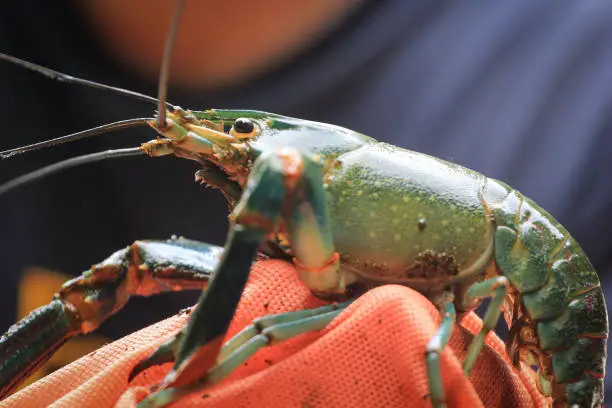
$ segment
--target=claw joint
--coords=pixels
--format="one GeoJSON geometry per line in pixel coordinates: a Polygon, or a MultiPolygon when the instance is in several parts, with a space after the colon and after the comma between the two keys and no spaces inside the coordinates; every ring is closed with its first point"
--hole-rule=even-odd
{"type": "Polygon", "coordinates": [[[300,263],[294,256],[293,261],[296,267],[300,270],[308,272],[315,272],[313,273],[323,272],[330,267],[336,269],[339,265],[340,256],[338,252],[334,252],[334,254],[322,265],[318,267],[311,267],[300,263]]]}

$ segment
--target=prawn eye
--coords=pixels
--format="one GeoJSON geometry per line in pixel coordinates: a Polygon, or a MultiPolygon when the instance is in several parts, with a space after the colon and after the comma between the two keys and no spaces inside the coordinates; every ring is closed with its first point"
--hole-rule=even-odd
{"type": "Polygon", "coordinates": [[[238,133],[245,134],[249,134],[254,131],[254,126],[253,122],[249,119],[243,118],[240,118],[236,119],[233,126],[235,131],[238,133]]]}

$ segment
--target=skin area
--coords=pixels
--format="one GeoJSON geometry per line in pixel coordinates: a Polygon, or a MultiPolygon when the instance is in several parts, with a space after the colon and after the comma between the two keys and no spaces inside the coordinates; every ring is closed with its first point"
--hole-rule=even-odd
{"type": "MultiPolygon", "coordinates": [[[[283,0],[262,0],[256,1],[227,0],[222,1],[187,1],[181,17],[171,64],[171,85],[209,90],[236,84],[249,79],[289,59],[318,39],[342,20],[360,4],[362,0],[343,0],[339,1],[317,0],[290,2],[283,0]]],[[[148,0],[87,0],[77,2],[94,33],[116,58],[138,74],[151,81],[156,81],[162,57],[162,46],[166,38],[175,0],[156,0],[153,4],[148,0]]]]}

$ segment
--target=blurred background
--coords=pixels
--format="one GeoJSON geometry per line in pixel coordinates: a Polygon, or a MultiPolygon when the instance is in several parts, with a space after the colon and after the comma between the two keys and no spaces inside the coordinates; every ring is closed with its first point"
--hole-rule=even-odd
{"type": "MultiPolygon", "coordinates": [[[[502,180],[529,196],[559,220],[582,245],[601,276],[608,299],[612,299],[612,184],[609,179],[612,166],[612,2],[438,2],[394,0],[371,1],[361,0],[290,2],[280,0],[236,1],[187,1],[175,47],[169,101],[189,109],[224,108],[251,108],[341,125],[394,144],[449,160],[502,180]]],[[[222,196],[193,182],[194,163],[172,158],[151,159],[139,157],[90,164],[40,181],[0,197],[0,267],[2,272],[0,330],[5,331],[20,315],[49,300],[62,282],[139,238],[164,239],[174,234],[222,245],[227,231],[227,209],[222,196]]],[[[95,81],[155,95],[163,45],[174,1],[117,0],[55,1],[32,0],[5,3],[0,14],[0,51],[53,69],[95,81]]],[[[19,67],[0,62],[0,151],[123,119],[151,116],[154,106],[96,90],[54,82],[19,67]]],[[[96,336],[78,340],[53,359],[48,371],[105,342],[169,316],[197,300],[198,292],[164,295],[151,299],[132,299],[124,311],[107,322],[96,336]]],[[[113,148],[135,146],[156,136],[147,128],[118,132],[16,157],[0,163],[0,183],[66,157],[113,148]]]]}

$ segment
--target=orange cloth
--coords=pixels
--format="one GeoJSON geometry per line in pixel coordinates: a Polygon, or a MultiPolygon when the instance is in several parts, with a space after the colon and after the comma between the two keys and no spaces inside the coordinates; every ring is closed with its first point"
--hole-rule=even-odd
{"type": "MultiPolygon", "coordinates": [[[[325,330],[309,333],[261,350],[224,381],[182,400],[178,406],[196,407],[429,407],[427,377],[424,357],[426,344],[436,331],[440,320],[439,312],[427,299],[410,288],[394,285],[388,285],[369,291],[344,311],[325,330]]],[[[183,313],[132,334],[100,349],[55,372],[3,401],[2,407],[40,407],[55,403],[54,407],[113,407],[121,398],[121,406],[130,406],[147,394],[148,387],[160,381],[172,365],[168,364],[151,368],[137,376],[129,387],[126,380],[133,366],[147,356],[185,324],[188,315],[183,313]]],[[[533,372],[525,366],[520,373],[511,367],[500,339],[491,333],[487,338],[487,344],[468,379],[462,374],[461,361],[470,340],[482,324],[476,315],[470,314],[455,329],[451,340],[443,355],[443,377],[449,407],[543,407],[547,401],[539,394],[533,383],[533,372]]],[[[255,265],[227,336],[232,336],[258,316],[320,306],[326,303],[314,297],[300,281],[291,265],[277,260],[267,260],[255,265]]]]}

